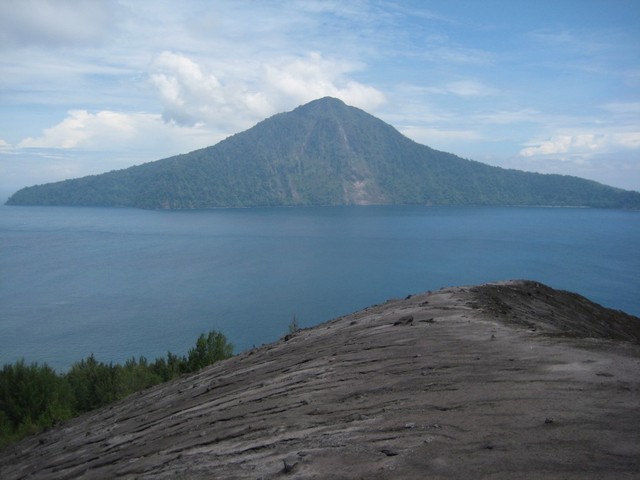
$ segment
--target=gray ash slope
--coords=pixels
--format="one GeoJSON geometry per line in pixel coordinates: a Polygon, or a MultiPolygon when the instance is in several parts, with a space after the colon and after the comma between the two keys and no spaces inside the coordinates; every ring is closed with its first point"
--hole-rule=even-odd
{"type": "Polygon", "coordinates": [[[244,353],[190,376],[150,389],[104,409],[83,416],[0,451],[0,477],[4,479],[70,478],[219,478],[223,479],[480,478],[636,478],[640,467],[640,408],[640,319],[596,305],[582,297],[528,281],[514,281],[471,287],[456,287],[390,301],[290,335],[277,342],[244,353]]]}

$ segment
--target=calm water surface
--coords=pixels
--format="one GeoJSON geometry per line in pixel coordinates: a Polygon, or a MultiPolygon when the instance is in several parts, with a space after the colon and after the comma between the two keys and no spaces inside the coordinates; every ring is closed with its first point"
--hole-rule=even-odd
{"type": "Polygon", "coordinates": [[[390,298],[451,286],[517,278],[535,279],[556,287],[575,291],[607,306],[640,315],[640,212],[589,209],[444,207],[352,207],[245,209],[189,211],[149,211],[129,209],[0,206],[0,364],[19,360],[46,362],[60,370],[93,352],[99,360],[120,362],[133,355],[154,358],[170,351],[184,355],[200,333],[217,328],[240,350],[281,338],[294,314],[302,326],[309,326],[390,298]]]}

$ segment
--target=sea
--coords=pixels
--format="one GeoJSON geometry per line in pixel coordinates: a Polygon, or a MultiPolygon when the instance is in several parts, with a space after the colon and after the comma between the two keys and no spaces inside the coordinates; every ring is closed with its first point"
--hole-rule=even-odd
{"type": "Polygon", "coordinates": [[[392,299],[450,286],[469,285],[511,279],[529,279],[575,292],[605,306],[640,316],[640,212],[581,208],[371,206],[222,209],[178,211],[153,211],[123,208],[1,207],[0,212],[0,365],[19,361],[46,363],[59,371],[92,354],[103,362],[124,362],[127,358],[143,356],[152,360],[170,351],[183,356],[194,344],[199,334],[215,330],[223,333],[238,352],[276,340],[286,334],[293,319],[304,328],[392,299]]]}

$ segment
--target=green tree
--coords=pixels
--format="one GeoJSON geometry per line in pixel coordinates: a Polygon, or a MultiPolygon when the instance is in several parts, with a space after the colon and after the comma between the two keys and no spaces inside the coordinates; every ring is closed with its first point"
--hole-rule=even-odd
{"type": "Polygon", "coordinates": [[[92,353],[86,360],[82,360],[73,364],[66,377],[75,398],[74,407],[75,411],[79,413],[85,412],[108,404],[118,399],[117,390],[117,368],[112,364],[106,364],[102,362],[98,362],[92,353]]]}
{"type": "Polygon", "coordinates": [[[213,330],[206,335],[202,333],[197,340],[195,348],[189,350],[187,360],[188,372],[194,372],[217,361],[231,357],[233,354],[233,347],[222,333],[217,332],[213,330]]]}
{"type": "Polygon", "coordinates": [[[118,366],[116,383],[117,387],[116,396],[119,400],[131,394],[160,383],[164,380],[163,376],[155,371],[153,367],[143,355],[137,360],[133,357],[127,360],[122,367],[118,366]]]}
{"type": "Polygon", "coordinates": [[[151,370],[164,381],[168,381],[179,376],[183,373],[187,372],[187,360],[185,356],[179,356],[169,351],[167,354],[166,358],[157,358],[154,363],[150,365],[151,370]]]}
{"type": "Polygon", "coordinates": [[[233,355],[233,348],[224,335],[215,331],[200,335],[194,348],[190,349],[187,356],[178,356],[168,351],[166,358],[158,358],[152,364],[144,357],[128,359],[124,365],[98,362],[93,355],[73,364],[67,373],[60,375],[47,365],[25,364],[24,360],[5,365],[0,372],[0,446],[52,425],[56,422],[93,409],[98,408],[125,397],[135,392],[174,378],[184,373],[192,372],[233,355]]]}
{"type": "Polygon", "coordinates": [[[5,437],[11,438],[14,434],[22,435],[53,424],[57,421],[69,418],[72,414],[70,403],[72,396],[65,382],[46,364],[40,365],[36,363],[26,365],[23,359],[13,364],[4,365],[0,373],[0,445],[5,437]]]}

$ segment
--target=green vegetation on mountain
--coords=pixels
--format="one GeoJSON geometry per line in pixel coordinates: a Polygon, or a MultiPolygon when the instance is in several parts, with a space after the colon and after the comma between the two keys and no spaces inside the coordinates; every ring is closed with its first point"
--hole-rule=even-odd
{"type": "Polygon", "coordinates": [[[297,108],[291,112],[278,114],[211,147],[117,171],[60,182],[24,188],[13,195],[6,203],[17,205],[124,206],[152,209],[174,209],[258,206],[370,204],[492,205],[530,205],[581,206],[640,209],[640,193],[618,189],[575,177],[532,173],[495,167],[462,158],[421,145],[405,137],[391,126],[359,109],[332,98],[323,98],[297,108]]]}
{"type": "Polygon", "coordinates": [[[168,381],[185,373],[190,373],[232,356],[233,348],[224,335],[215,331],[200,335],[194,348],[190,349],[186,356],[179,356],[169,352],[166,357],[150,362],[144,357],[128,359],[124,365],[100,362],[92,355],[72,365],[68,372],[59,375],[46,364],[26,364],[24,360],[4,365],[0,373],[0,446],[11,442],[61,421],[121,399],[133,393],[160,383],[168,381]]]}

